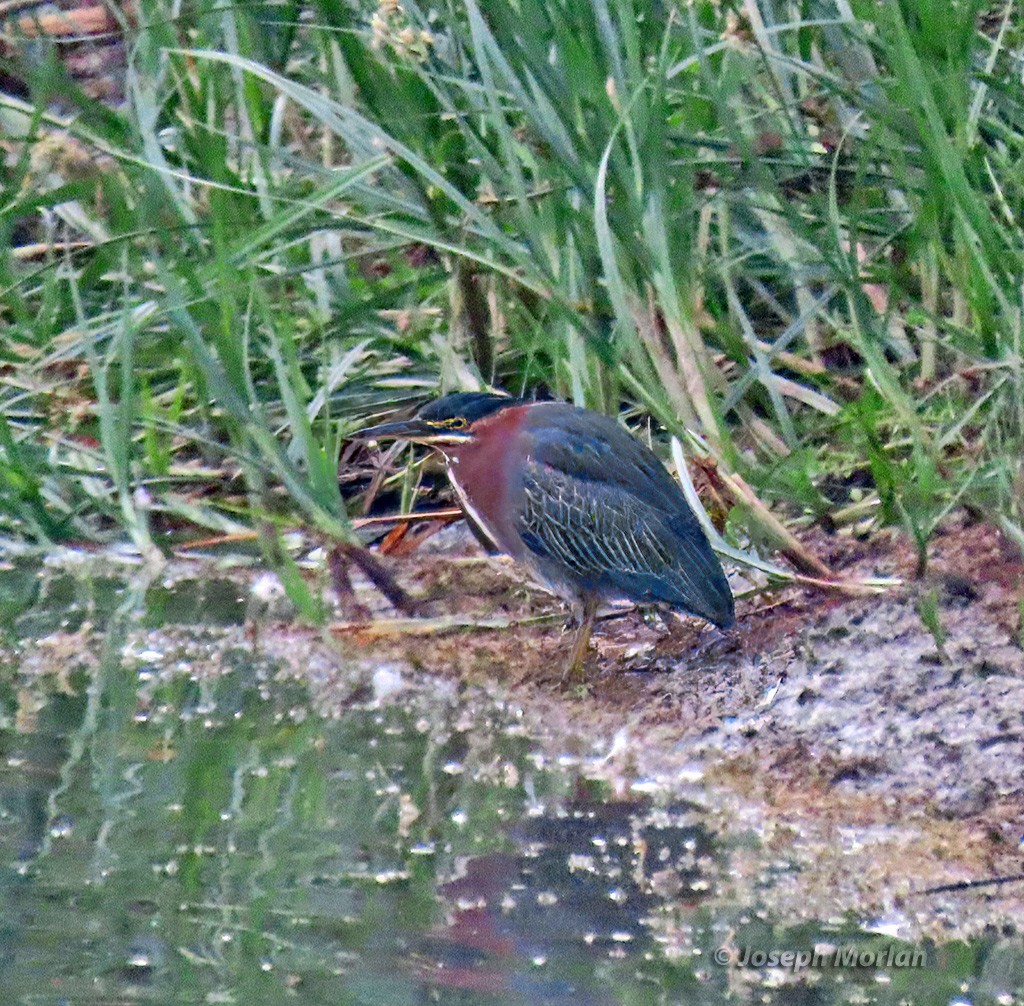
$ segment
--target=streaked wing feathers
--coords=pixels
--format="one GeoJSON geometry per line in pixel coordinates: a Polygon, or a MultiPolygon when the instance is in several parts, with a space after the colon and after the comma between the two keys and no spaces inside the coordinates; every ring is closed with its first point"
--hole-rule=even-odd
{"type": "MultiPolygon", "coordinates": [[[[662,601],[724,625],[732,622],[732,597],[720,566],[699,525],[679,493],[684,511],[665,493],[640,494],[614,481],[583,478],[532,458],[526,463],[519,531],[526,546],[540,561],[550,560],[571,570],[586,590],[643,601],[662,601]],[[646,496],[654,495],[655,503],[648,502],[646,496]]],[[[671,481],[662,467],[661,476],[671,481]]]]}

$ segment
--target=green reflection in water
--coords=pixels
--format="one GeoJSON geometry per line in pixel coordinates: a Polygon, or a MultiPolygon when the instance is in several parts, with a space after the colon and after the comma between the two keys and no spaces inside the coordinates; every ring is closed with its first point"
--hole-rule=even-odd
{"type": "Polygon", "coordinates": [[[894,943],[845,923],[784,928],[715,894],[729,869],[729,850],[718,848],[694,805],[615,800],[576,769],[543,763],[512,712],[493,701],[468,708],[457,692],[403,693],[402,703],[353,702],[339,718],[325,719],[314,712],[305,688],[235,638],[219,652],[220,674],[163,667],[157,650],[124,652],[131,627],[203,623],[214,648],[218,629],[244,617],[244,592],[231,580],[153,585],[19,568],[0,574],[0,625],[11,645],[0,679],[0,984],[3,1004],[270,1003],[628,1004],[758,1002],[776,1004],[1014,1002],[1024,987],[1024,955],[1018,938],[1004,936],[928,949],[924,968],[824,968],[794,976],[755,967],[729,970],[713,960],[722,943],[756,952],[832,943],[867,952],[894,943]],[[88,622],[105,628],[91,649],[76,633],[88,622]]]}

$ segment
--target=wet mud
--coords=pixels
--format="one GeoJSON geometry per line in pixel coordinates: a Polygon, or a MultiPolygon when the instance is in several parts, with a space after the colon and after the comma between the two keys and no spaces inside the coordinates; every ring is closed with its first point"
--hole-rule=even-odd
{"type": "MultiPolygon", "coordinates": [[[[739,603],[737,628],[726,634],[689,620],[675,621],[633,611],[605,619],[596,631],[583,685],[562,680],[570,640],[558,602],[523,585],[506,561],[482,557],[472,542],[456,530],[393,567],[422,594],[439,596],[420,633],[405,620],[362,628],[350,623],[333,627],[341,653],[499,692],[518,707],[551,750],[588,758],[588,771],[607,780],[617,793],[660,790],[666,797],[700,780],[709,812],[726,831],[748,831],[789,865],[787,881],[774,885],[769,901],[780,918],[824,918],[851,911],[870,917],[892,917],[919,934],[960,933],[1001,922],[1024,923],[1024,672],[1020,602],[1024,575],[1018,554],[994,529],[961,516],[936,538],[926,576],[915,579],[915,556],[898,534],[879,534],[867,542],[822,536],[808,543],[845,577],[899,576],[904,584],[881,595],[849,596],[830,591],[790,588],[739,603]],[[466,624],[445,629],[445,618],[466,624]]],[[[735,867],[735,883],[757,885],[759,873],[735,867]]]]}

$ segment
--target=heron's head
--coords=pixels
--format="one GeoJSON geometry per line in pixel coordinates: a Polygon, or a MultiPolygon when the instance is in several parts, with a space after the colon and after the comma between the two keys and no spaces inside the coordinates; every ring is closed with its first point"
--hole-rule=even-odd
{"type": "Polygon", "coordinates": [[[361,440],[404,440],[440,448],[467,444],[474,440],[473,428],[478,421],[508,407],[522,404],[522,400],[500,394],[477,392],[461,392],[447,395],[426,404],[411,418],[367,428],[355,435],[361,440]]]}

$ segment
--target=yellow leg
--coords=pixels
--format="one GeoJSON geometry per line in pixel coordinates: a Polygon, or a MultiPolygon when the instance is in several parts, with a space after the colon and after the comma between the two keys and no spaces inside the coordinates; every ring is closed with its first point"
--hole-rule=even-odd
{"type": "Polygon", "coordinates": [[[590,639],[598,605],[597,598],[592,596],[586,596],[584,600],[582,619],[572,648],[570,661],[563,676],[563,681],[570,681],[576,683],[582,683],[583,675],[583,667],[590,639]]]}

